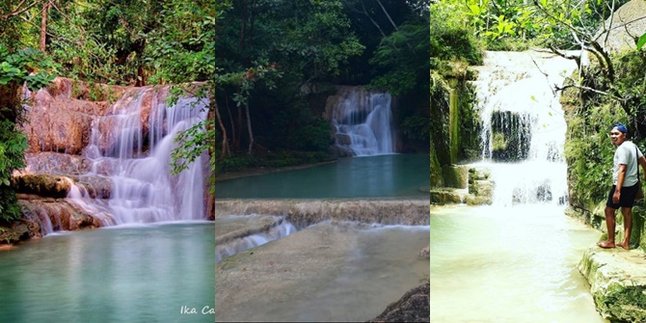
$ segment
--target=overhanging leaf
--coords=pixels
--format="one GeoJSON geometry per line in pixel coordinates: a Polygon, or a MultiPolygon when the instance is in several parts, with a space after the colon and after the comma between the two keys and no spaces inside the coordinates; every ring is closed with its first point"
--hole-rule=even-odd
{"type": "Polygon", "coordinates": [[[638,40],[636,46],[637,46],[637,50],[640,50],[646,43],[646,33],[644,33],[638,40]]]}

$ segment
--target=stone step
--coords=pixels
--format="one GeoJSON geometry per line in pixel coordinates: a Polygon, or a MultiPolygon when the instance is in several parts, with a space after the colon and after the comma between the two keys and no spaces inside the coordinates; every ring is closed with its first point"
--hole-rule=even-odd
{"type": "Polygon", "coordinates": [[[640,249],[627,251],[619,248],[605,250],[598,247],[594,247],[587,250],[579,264],[578,269],[591,285],[591,292],[597,309],[603,317],[612,321],[641,322],[646,322],[646,253],[640,249]]]}

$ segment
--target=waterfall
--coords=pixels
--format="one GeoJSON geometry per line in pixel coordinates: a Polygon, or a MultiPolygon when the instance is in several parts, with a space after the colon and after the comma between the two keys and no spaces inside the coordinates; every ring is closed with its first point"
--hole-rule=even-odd
{"type": "Polygon", "coordinates": [[[493,196],[495,205],[543,202],[563,205],[567,199],[567,167],[563,155],[566,127],[564,116],[559,100],[560,93],[554,92],[554,85],[561,86],[565,78],[575,70],[576,66],[574,62],[551,54],[532,52],[490,52],[486,52],[483,66],[477,68],[479,77],[473,83],[476,87],[478,103],[483,130],[481,136],[483,165],[491,170],[495,187],[493,196]]]}
{"type": "Polygon", "coordinates": [[[368,91],[361,87],[341,87],[336,96],[329,100],[326,109],[326,113],[336,131],[335,138],[336,146],[354,156],[365,156],[391,154],[395,152],[392,126],[391,95],[383,92],[368,91]]]}
{"type": "Polygon", "coordinates": [[[129,89],[112,107],[111,112],[93,120],[89,143],[83,151],[83,155],[92,162],[91,171],[85,176],[108,176],[111,182],[111,193],[107,203],[89,198],[86,193],[75,188],[73,196],[68,196],[72,201],[94,214],[110,213],[113,224],[205,219],[204,199],[207,157],[205,153],[189,165],[188,169],[177,175],[171,175],[171,153],[176,145],[175,138],[179,132],[187,129],[206,118],[208,103],[193,97],[181,97],[174,106],[166,106],[167,88],[158,89],[151,87],[129,89]]]}

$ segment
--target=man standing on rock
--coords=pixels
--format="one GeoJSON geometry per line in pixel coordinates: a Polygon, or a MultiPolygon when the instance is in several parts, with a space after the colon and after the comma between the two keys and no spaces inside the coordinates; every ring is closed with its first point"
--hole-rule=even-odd
{"type": "Polygon", "coordinates": [[[615,211],[621,207],[621,211],[624,219],[624,240],[618,245],[627,250],[629,249],[630,238],[632,223],[632,209],[638,189],[641,184],[638,180],[638,162],[642,166],[646,178],[646,159],[636,145],[632,142],[626,140],[628,130],[626,126],[620,123],[615,124],[610,133],[611,143],[617,147],[613,159],[613,185],[608,195],[605,211],[605,216],[608,234],[608,240],[599,242],[598,246],[602,248],[615,248],[615,211]]]}

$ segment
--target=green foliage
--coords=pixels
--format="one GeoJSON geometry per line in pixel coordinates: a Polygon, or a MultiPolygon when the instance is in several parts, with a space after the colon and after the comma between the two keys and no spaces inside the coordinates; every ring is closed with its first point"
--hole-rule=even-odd
{"type": "Polygon", "coordinates": [[[616,80],[612,85],[612,91],[624,100],[620,104],[624,105],[630,113],[631,117],[631,124],[636,126],[640,136],[646,137],[646,120],[644,116],[646,112],[646,76],[643,72],[644,64],[646,60],[646,52],[642,50],[637,50],[633,51],[626,51],[613,59],[613,63],[615,67],[616,80]]]}
{"type": "Polygon", "coordinates": [[[320,118],[318,118],[313,120],[309,123],[295,129],[288,136],[289,146],[295,149],[305,151],[325,151],[332,143],[330,139],[330,123],[320,118]]]}
{"type": "Polygon", "coordinates": [[[474,36],[474,30],[468,26],[466,17],[454,14],[460,6],[456,4],[446,3],[442,3],[431,5],[430,30],[430,49],[431,69],[438,70],[445,68],[446,62],[454,60],[463,60],[470,64],[476,65],[482,63],[482,53],[480,49],[480,45],[474,36]]]}
{"type": "Polygon", "coordinates": [[[398,30],[383,38],[373,57],[370,59],[370,63],[384,70],[381,74],[371,81],[371,86],[376,88],[385,89],[394,95],[401,95],[406,94],[418,88],[418,85],[426,83],[422,79],[428,79],[428,68],[419,68],[422,66],[428,66],[428,46],[426,40],[428,36],[428,21],[420,19],[404,23],[398,30]]]}
{"type": "Polygon", "coordinates": [[[18,219],[21,215],[19,207],[16,203],[16,199],[14,191],[10,188],[10,181],[12,170],[24,167],[24,151],[27,147],[27,141],[25,135],[17,129],[15,123],[8,120],[1,120],[0,123],[0,212],[0,221],[8,221],[18,219]]]}
{"type": "Polygon", "coordinates": [[[616,122],[626,122],[626,116],[621,109],[614,108],[609,104],[594,107],[585,112],[580,111],[570,116],[568,122],[568,139],[565,145],[565,155],[568,165],[572,190],[572,200],[577,201],[599,201],[604,199],[612,182],[612,160],[614,153],[614,148],[608,136],[610,125],[616,122]]]}
{"type": "Polygon", "coordinates": [[[161,22],[159,26],[147,34],[147,45],[144,52],[144,61],[153,71],[149,81],[155,83],[182,82],[212,79],[215,69],[215,47],[216,9],[214,5],[206,1],[190,2],[174,0],[164,3],[160,12],[161,22]]]}
{"type": "Polygon", "coordinates": [[[424,142],[428,140],[430,131],[430,123],[428,117],[416,116],[409,116],[402,122],[400,130],[405,137],[410,140],[422,141],[424,142]]]}
{"type": "MultiPolygon", "coordinates": [[[[580,34],[594,35],[602,20],[609,16],[611,8],[606,1],[601,0],[581,1],[557,0],[552,1],[540,0],[531,1],[519,0],[447,0],[438,2],[435,6],[451,13],[452,20],[461,22],[465,26],[472,28],[474,36],[482,40],[485,47],[490,50],[524,50],[532,46],[542,46],[551,45],[557,48],[568,49],[578,46],[578,42],[574,39],[572,31],[580,34]]],[[[627,1],[623,0],[616,2],[616,8],[627,1]]]]}
{"type": "Polygon", "coordinates": [[[20,208],[17,204],[15,192],[10,185],[10,179],[13,171],[24,166],[24,152],[27,146],[26,137],[17,128],[17,124],[22,121],[23,108],[20,98],[21,88],[24,83],[32,91],[48,85],[54,77],[53,72],[56,68],[55,64],[40,52],[29,48],[13,51],[0,42],[0,221],[4,222],[17,219],[21,216],[20,208]]]}
{"type": "Polygon", "coordinates": [[[641,50],[641,49],[646,43],[646,33],[643,34],[643,35],[639,37],[636,43],[636,48],[637,50],[641,50]]]}
{"type": "Polygon", "coordinates": [[[32,91],[46,86],[53,80],[56,66],[51,60],[45,58],[42,52],[29,48],[19,50],[15,52],[11,52],[0,43],[0,86],[4,86],[12,84],[21,84],[26,83],[27,87],[32,91]]]}

